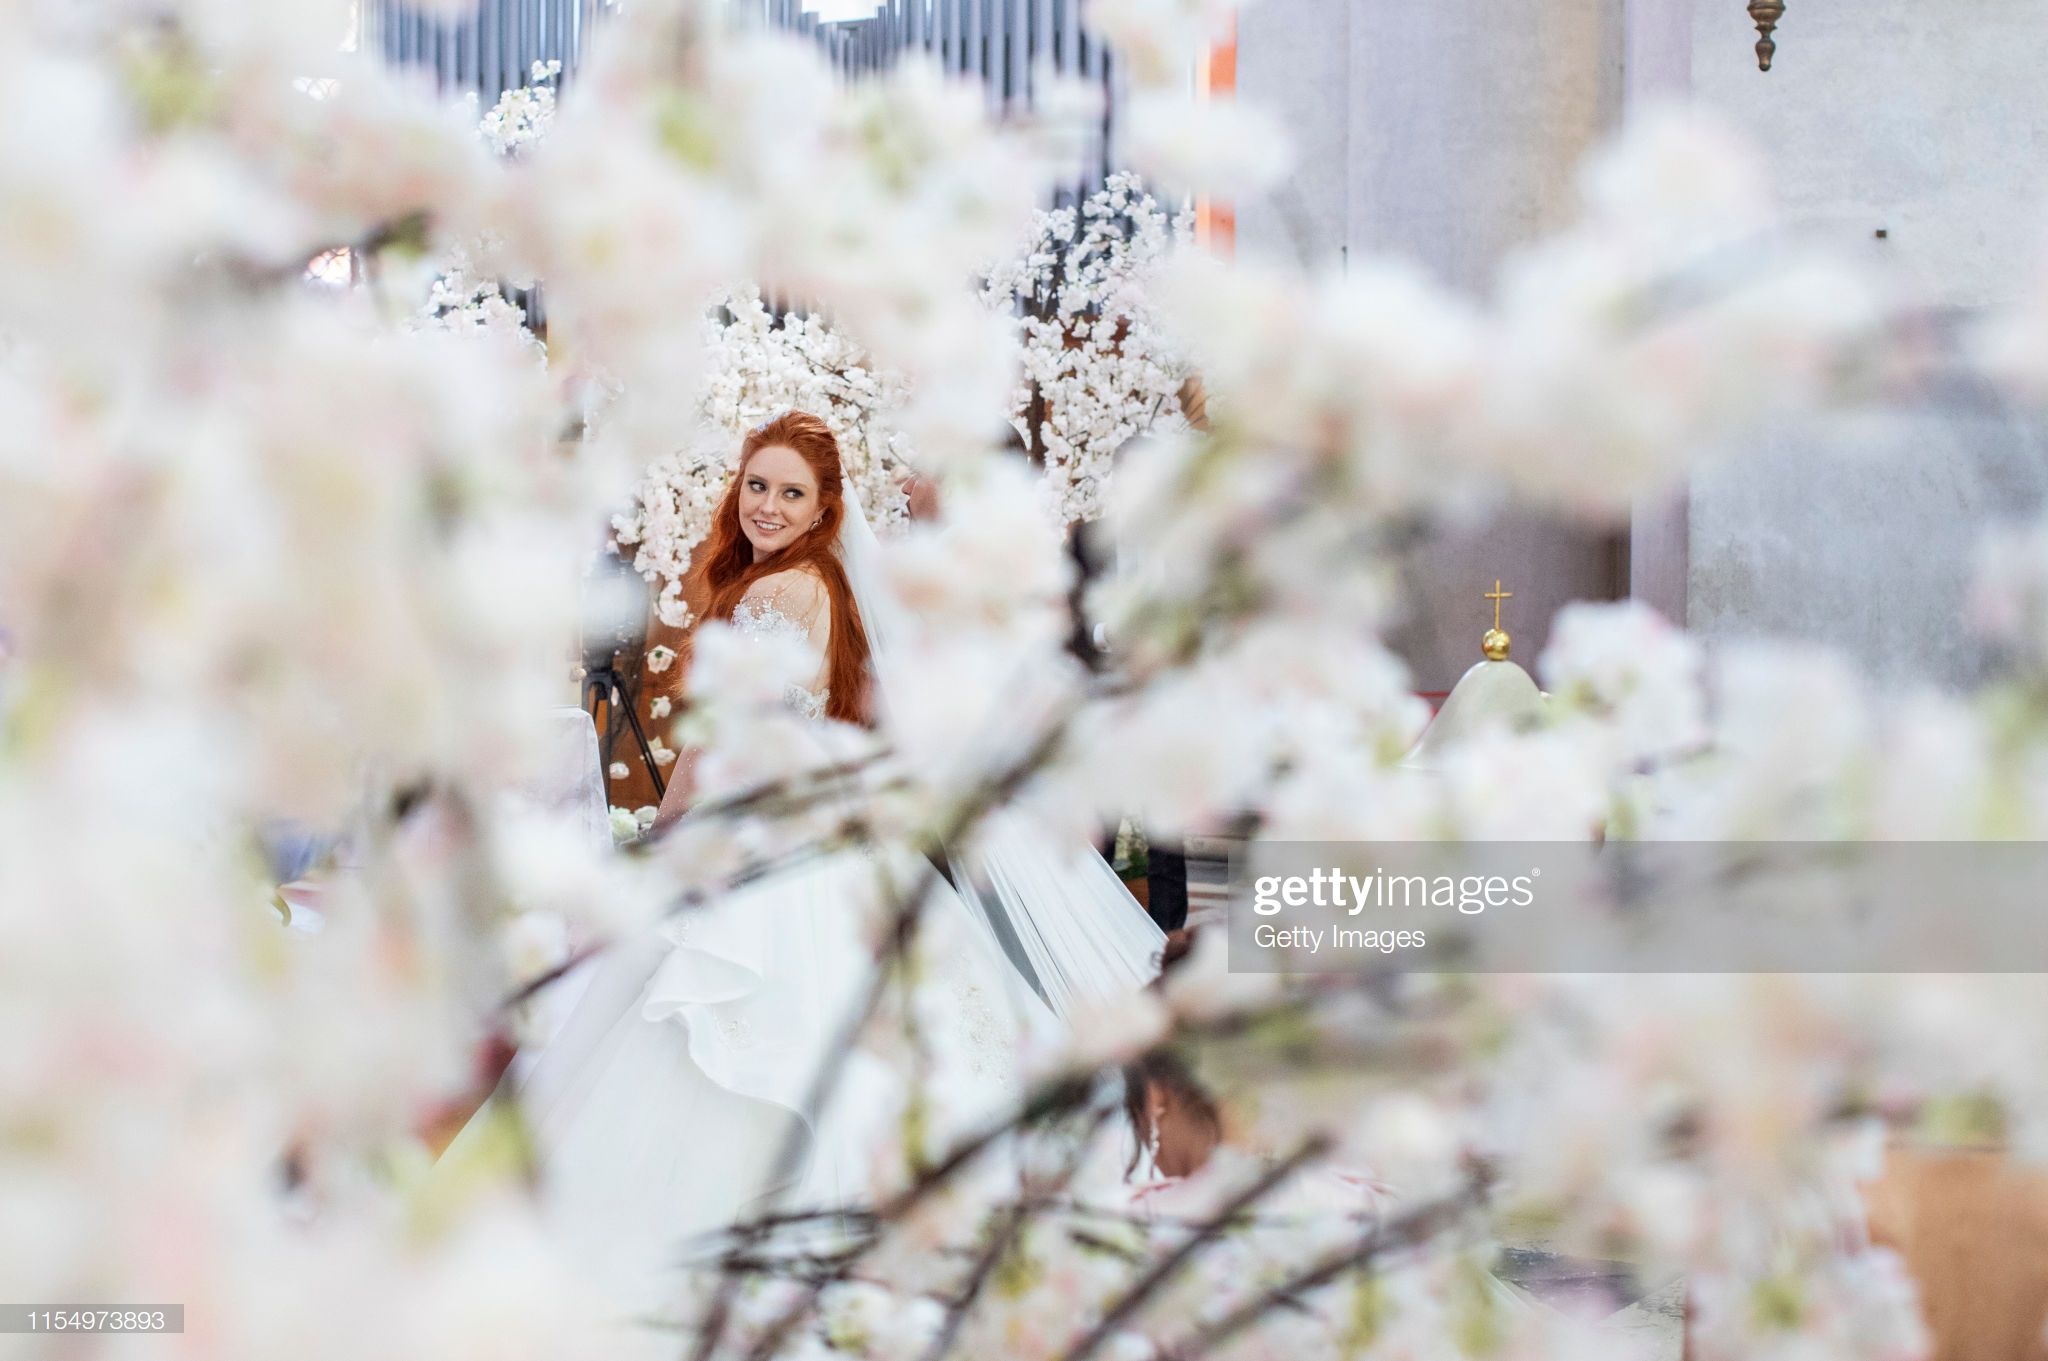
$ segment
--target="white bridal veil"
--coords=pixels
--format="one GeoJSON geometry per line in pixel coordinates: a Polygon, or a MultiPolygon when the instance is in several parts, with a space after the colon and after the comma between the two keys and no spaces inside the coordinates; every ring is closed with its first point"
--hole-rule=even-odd
{"type": "MultiPolygon", "coordinates": [[[[957,892],[975,908],[1011,958],[1058,1016],[1071,1016],[1093,1000],[1119,997],[1140,989],[1156,975],[1165,937],[1091,844],[1059,845],[1027,817],[1000,810],[985,823],[972,853],[949,853],[957,892]]],[[[855,494],[848,490],[838,549],[868,636],[879,708],[886,715],[891,677],[902,663],[910,622],[881,569],[881,547],[855,494]]]]}

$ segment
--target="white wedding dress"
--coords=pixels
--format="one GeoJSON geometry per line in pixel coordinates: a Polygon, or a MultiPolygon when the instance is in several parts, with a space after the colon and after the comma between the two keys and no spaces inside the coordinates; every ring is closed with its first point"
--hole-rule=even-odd
{"type": "MultiPolygon", "coordinates": [[[[855,1052],[822,1110],[807,1101],[821,1064],[872,978],[872,949],[859,932],[858,904],[873,893],[880,853],[847,850],[751,882],[705,908],[679,914],[649,937],[616,945],[589,969],[590,980],[561,1027],[529,1067],[518,1095],[539,1155],[544,1210],[558,1242],[629,1315],[651,1312],[677,1299],[677,1267],[693,1238],[721,1229],[748,1211],[841,1208],[862,1200],[875,1156],[891,1146],[896,1118],[893,1075],[876,1058],[855,1052]],[[795,1176],[771,1185],[776,1155],[794,1137],[802,1150],[795,1176]]],[[[1021,1061],[1032,1042],[1048,1042],[1056,1023],[976,914],[941,879],[919,927],[930,959],[940,961],[923,986],[940,994],[931,1016],[920,1013],[929,1052],[941,1057],[947,1109],[994,1122],[1022,1095],[1021,1061]]],[[[759,639],[796,636],[820,646],[831,625],[814,577],[789,606],[789,572],[775,589],[743,601],[733,620],[740,635],[759,639]]],[[[802,716],[823,721],[824,690],[791,686],[787,700],[802,716]]],[[[902,855],[890,867],[902,879],[922,863],[902,855]]],[[[447,1155],[455,1158],[481,1122],[472,1122],[447,1155]]]]}

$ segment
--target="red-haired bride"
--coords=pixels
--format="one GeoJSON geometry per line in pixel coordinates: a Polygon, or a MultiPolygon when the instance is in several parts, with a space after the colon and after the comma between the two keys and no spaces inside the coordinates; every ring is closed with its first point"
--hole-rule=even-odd
{"type": "MultiPolygon", "coordinates": [[[[931,1121],[934,1095],[961,1134],[997,1116],[1022,1093],[1021,1057],[1088,998],[1144,986],[1163,938],[1090,847],[1054,855],[1016,825],[999,829],[935,886],[920,922],[914,1051],[842,1055],[836,1039],[873,979],[872,903],[887,851],[840,850],[767,873],[701,909],[681,912],[656,937],[613,947],[559,1033],[540,1054],[520,1094],[535,1137],[549,1215],[570,1246],[628,1299],[652,1305],[676,1299],[673,1269],[685,1242],[772,1201],[778,1211],[854,1204],[869,1195],[879,1154],[902,1128],[931,1121]],[[819,1069],[837,1063],[830,1101],[814,1103],[819,1069]],[[905,1106],[905,1066],[917,1067],[919,1106],[905,1106]]],[[[793,411],[752,430],[693,570],[690,598],[702,617],[728,626],[721,647],[770,647],[815,661],[808,678],[789,684],[783,700],[802,719],[871,726],[886,707],[891,602],[870,559],[874,540],[858,501],[848,494],[835,438],[821,419],[793,411]]],[[[687,817],[687,778],[677,778],[662,809],[664,822],[687,817]]]]}

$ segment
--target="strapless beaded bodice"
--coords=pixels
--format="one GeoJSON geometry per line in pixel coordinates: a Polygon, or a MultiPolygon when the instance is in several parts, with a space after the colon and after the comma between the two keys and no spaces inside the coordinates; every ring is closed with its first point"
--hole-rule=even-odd
{"type": "MultiPolygon", "coordinates": [[[[757,638],[787,637],[810,648],[810,631],[800,622],[783,613],[772,598],[748,597],[736,604],[731,619],[732,627],[744,637],[757,638]]],[[[791,683],[785,687],[784,699],[791,709],[807,718],[819,719],[824,717],[829,694],[829,689],[813,689],[791,683]]]]}

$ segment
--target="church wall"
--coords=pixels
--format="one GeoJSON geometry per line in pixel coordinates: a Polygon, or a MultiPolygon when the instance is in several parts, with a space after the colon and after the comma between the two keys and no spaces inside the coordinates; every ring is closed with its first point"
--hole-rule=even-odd
{"type": "Polygon", "coordinates": [[[2005,299],[2048,239],[2048,106],[2040,96],[2041,72],[2048,59],[2048,4],[2031,0],[1791,0],[1778,32],[1779,49],[1772,72],[1759,73],[1751,48],[1756,35],[1740,0],[1691,0],[1693,27],[1692,90],[1699,102],[1722,113],[1770,148],[1781,198],[1801,222],[1852,250],[1879,252],[1932,303],[1977,306],[2005,299]]]}
{"type": "Polygon", "coordinates": [[[2048,484],[2041,430],[2024,427],[1982,391],[1956,391],[1936,403],[1791,422],[1751,442],[1738,460],[1696,474],[1690,497],[1690,627],[1711,639],[1776,638],[1814,641],[1846,652],[1882,684],[1899,689],[1920,683],[1969,684],[1985,678],[1993,660],[1965,626],[1964,607],[1977,536],[1990,521],[2040,506],[2048,484]]]}
{"type": "MultiPolygon", "coordinates": [[[[1760,74],[1751,49],[1755,34],[1737,0],[1649,0],[1689,7],[1692,23],[1691,92],[1766,145],[1783,200],[1800,229],[1887,265],[1927,304],[1959,321],[2021,288],[2048,227],[2048,108],[2037,97],[2041,67],[2048,58],[2048,6],[2029,0],[1930,4],[1906,0],[1792,0],[1780,29],[1775,69],[1760,74]]],[[[1973,543],[1985,523],[2030,512],[2048,490],[2045,434],[1982,387],[1954,385],[1881,410],[1789,424],[1747,442],[1733,461],[1693,480],[1688,509],[1686,622],[1710,638],[1772,636],[1821,641],[1843,648],[1889,683],[1962,684],[1984,676],[1989,662],[1962,617],[1973,543]]]]}

